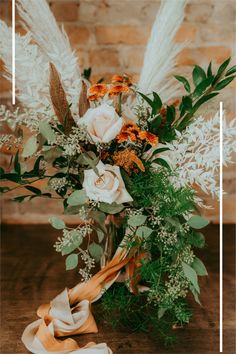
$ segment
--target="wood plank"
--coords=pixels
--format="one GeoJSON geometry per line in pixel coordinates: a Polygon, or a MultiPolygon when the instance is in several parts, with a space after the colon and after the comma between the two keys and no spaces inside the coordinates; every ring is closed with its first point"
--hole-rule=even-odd
{"type": "MultiPolygon", "coordinates": [[[[2,244],[1,271],[2,292],[1,296],[2,304],[1,318],[2,322],[1,349],[1,354],[26,354],[27,352],[20,340],[22,332],[26,325],[36,319],[36,309],[42,302],[47,302],[51,299],[66,286],[72,287],[80,280],[76,271],[66,272],[62,257],[54,251],[52,246],[58,235],[58,231],[43,225],[38,226],[28,225],[3,225],[1,242],[2,244]]],[[[218,225],[210,225],[206,230],[207,248],[198,252],[200,257],[205,261],[209,272],[209,277],[201,279],[202,290],[201,299],[203,307],[200,307],[190,299],[194,309],[194,315],[190,324],[183,329],[176,330],[179,338],[177,344],[171,348],[165,348],[152,342],[146,334],[122,332],[113,330],[100,323],[99,328],[99,333],[95,335],[84,335],[77,338],[81,346],[89,341],[107,342],[115,354],[163,354],[167,353],[178,354],[186,353],[205,354],[217,353],[219,345],[219,320],[219,298],[218,285],[219,281],[218,270],[219,266],[218,247],[218,225]]],[[[224,267],[225,271],[224,278],[224,353],[229,354],[235,353],[235,286],[234,280],[235,274],[234,266],[235,262],[235,226],[226,224],[224,236],[224,267]]],[[[94,309],[96,316],[96,305],[94,309]]]]}

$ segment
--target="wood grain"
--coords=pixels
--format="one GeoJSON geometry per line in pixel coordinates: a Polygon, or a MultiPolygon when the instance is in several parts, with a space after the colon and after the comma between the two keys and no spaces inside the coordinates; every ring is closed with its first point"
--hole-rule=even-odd
{"type": "MultiPolygon", "coordinates": [[[[36,319],[36,310],[38,305],[51,299],[66,286],[71,287],[80,280],[76,271],[65,272],[63,259],[55,252],[52,246],[58,235],[58,231],[54,230],[47,226],[32,226],[3,225],[1,241],[2,245],[1,272],[2,291],[1,296],[1,354],[26,354],[27,352],[21,342],[21,334],[26,325],[36,319]]],[[[177,354],[188,353],[203,354],[211,354],[219,352],[219,296],[218,285],[219,281],[218,270],[219,266],[218,247],[218,226],[212,225],[206,229],[207,248],[198,252],[200,257],[206,262],[210,277],[201,279],[202,290],[201,299],[203,307],[199,307],[190,298],[194,311],[194,315],[190,324],[186,328],[177,330],[178,338],[177,344],[171,348],[165,348],[161,345],[153,344],[146,334],[122,332],[112,330],[104,325],[99,324],[99,333],[95,335],[85,335],[78,337],[79,344],[83,345],[89,341],[107,342],[115,354],[164,354],[168,353],[177,354]]],[[[235,229],[233,225],[226,225],[224,235],[224,354],[235,354],[235,285],[234,281],[235,273],[235,229]]],[[[96,305],[94,311],[96,315],[96,305]]]]}

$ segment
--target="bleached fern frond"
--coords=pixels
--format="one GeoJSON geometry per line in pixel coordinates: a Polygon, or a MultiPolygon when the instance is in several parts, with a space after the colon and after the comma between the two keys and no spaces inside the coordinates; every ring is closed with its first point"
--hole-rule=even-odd
{"type": "Polygon", "coordinates": [[[56,66],[57,70],[60,74],[67,96],[68,102],[72,103],[72,111],[77,114],[81,82],[79,68],[76,55],[72,50],[67,36],[65,32],[59,28],[46,0],[17,0],[17,7],[20,15],[23,20],[27,30],[31,32],[32,36],[44,54],[48,61],[48,63],[51,62],[56,66]]]}
{"type": "MultiPolygon", "coordinates": [[[[16,79],[17,97],[26,107],[42,111],[50,105],[50,99],[48,85],[49,85],[48,72],[48,62],[38,46],[30,43],[31,41],[31,35],[28,33],[27,35],[23,36],[16,34],[16,79]]],[[[12,31],[11,27],[8,27],[4,21],[0,21],[0,57],[5,64],[6,75],[9,80],[11,80],[12,68],[12,31]]]]}
{"type": "Polygon", "coordinates": [[[165,103],[172,98],[178,96],[178,84],[173,80],[164,81],[171,73],[175,65],[175,59],[177,54],[181,51],[185,44],[174,44],[174,38],[184,18],[184,11],[186,0],[162,0],[160,8],[155,20],[147,46],[144,58],[144,62],[139,81],[138,87],[140,91],[146,94],[150,93],[154,91],[158,92],[165,103]]]}
{"type": "MultiPolygon", "coordinates": [[[[172,182],[179,187],[182,186],[191,186],[196,183],[205,193],[209,193],[213,196],[219,196],[219,186],[217,180],[219,174],[220,162],[220,115],[218,111],[209,121],[202,117],[197,118],[193,123],[189,125],[183,133],[179,133],[177,139],[166,146],[171,150],[164,153],[168,160],[177,173],[177,178],[172,182]]],[[[236,150],[236,119],[231,120],[231,122],[227,125],[225,114],[224,113],[223,122],[223,163],[226,167],[229,164],[233,163],[232,157],[236,150]]]]}

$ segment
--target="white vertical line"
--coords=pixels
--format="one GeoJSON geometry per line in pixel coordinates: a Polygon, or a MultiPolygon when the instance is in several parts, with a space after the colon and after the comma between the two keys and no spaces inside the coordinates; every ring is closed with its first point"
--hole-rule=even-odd
{"type": "Polygon", "coordinates": [[[15,81],[16,83],[15,76],[15,0],[12,0],[12,104],[15,105],[15,81]]]}
{"type": "Polygon", "coordinates": [[[220,224],[219,228],[220,238],[220,250],[219,254],[220,258],[220,334],[220,351],[222,354],[223,350],[223,102],[220,102],[220,224]]]}

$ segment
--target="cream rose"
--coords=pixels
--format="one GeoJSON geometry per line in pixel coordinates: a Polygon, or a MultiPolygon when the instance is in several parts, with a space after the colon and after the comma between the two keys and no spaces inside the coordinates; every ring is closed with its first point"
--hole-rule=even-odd
{"type": "Polygon", "coordinates": [[[110,204],[114,202],[120,204],[133,201],[132,197],[130,195],[127,191],[121,175],[119,166],[105,165],[100,161],[96,167],[97,167],[100,177],[95,173],[93,169],[87,170],[84,171],[84,178],[83,187],[88,197],[92,200],[98,201],[105,202],[110,204]]]}
{"type": "Polygon", "coordinates": [[[79,120],[79,124],[84,124],[87,128],[88,132],[90,135],[94,143],[100,142],[107,143],[114,139],[119,133],[122,127],[123,123],[122,119],[116,112],[114,108],[106,104],[102,104],[101,106],[94,108],[90,108],[83,117],[79,120]]]}

